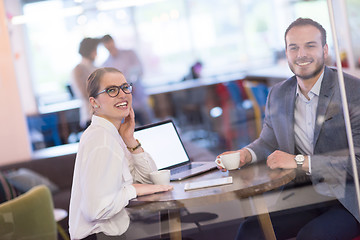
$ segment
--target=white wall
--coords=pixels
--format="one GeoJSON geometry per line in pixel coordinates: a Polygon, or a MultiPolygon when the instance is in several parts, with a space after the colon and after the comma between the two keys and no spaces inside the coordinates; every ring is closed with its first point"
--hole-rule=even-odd
{"type": "MultiPolygon", "coordinates": [[[[19,89],[20,93],[22,106],[25,114],[30,115],[37,114],[38,110],[34,94],[31,78],[31,73],[29,68],[30,64],[28,62],[28,55],[26,47],[27,40],[27,36],[25,33],[25,25],[22,24],[18,25],[14,25],[9,23],[8,26],[9,35],[13,56],[16,78],[19,86],[21,86],[19,89]]],[[[6,13],[9,17],[14,16],[23,15],[22,8],[19,0],[4,0],[5,9],[6,13]]]]}
{"type": "Polygon", "coordinates": [[[19,89],[17,84],[15,71],[9,36],[9,33],[7,25],[8,24],[5,11],[4,1],[0,0],[0,78],[0,151],[1,155],[0,160],[0,165],[23,160],[30,159],[31,153],[30,144],[28,138],[28,133],[24,114],[20,99],[19,89]]]}

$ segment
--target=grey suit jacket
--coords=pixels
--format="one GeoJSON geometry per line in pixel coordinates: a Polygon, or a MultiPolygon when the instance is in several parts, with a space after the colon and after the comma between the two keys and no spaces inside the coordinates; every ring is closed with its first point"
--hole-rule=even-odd
{"type": "MultiPolygon", "coordinates": [[[[314,154],[311,158],[311,162],[312,180],[314,185],[318,184],[320,178],[326,184],[330,190],[339,200],[357,219],[360,223],[360,218],[352,175],[353,173],[349,157],[349,150],[344,118],[343,110],[338,80],[337,70],[325,67],[324,77],[321,87],[316,115],[316,122],[314,134],[314,154]]],[[[295,155],[294,119],[294,113],[297,81],[295,75],[287,80],[273,86],[269,93],[266,105],[265,117],[262,131],[259,138],[247,146],[256,153],[258,161],[265,161],[268,155],[277,149],[295,155]]],[[[360,80],[350,75],[344,74],[344,78],[354,144],[356,153],[357,165],[359,167],[360,154],[358,150],[360,146],[360,80]]]]}

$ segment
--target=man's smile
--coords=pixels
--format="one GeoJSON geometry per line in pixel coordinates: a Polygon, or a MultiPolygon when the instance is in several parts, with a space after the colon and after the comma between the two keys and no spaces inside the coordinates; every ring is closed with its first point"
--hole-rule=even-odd
{"type": "Polygon", "coordinates": [[[305,66],[309,65],[314,61],[309,59],[304,60],[306,59],[302,60],[298,60],[294,63],[297,65],[302,67],[305,66]]]}

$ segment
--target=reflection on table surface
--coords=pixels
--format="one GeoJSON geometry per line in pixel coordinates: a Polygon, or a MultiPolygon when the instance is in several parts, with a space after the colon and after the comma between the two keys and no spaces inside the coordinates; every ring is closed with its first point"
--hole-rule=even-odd
{"type": "Polygon", "coordinates": [[[160,204],[163,207],[175,208],[185,204],[190,205],[195,204],[203,204],[203,201],[212,202],[227,201],[240,198],[245,198],[259,194],[279,187],[289,182],[295,178],[295,170],[286,170],[278,169],[272,170],[264,164],[253,164],[237,170],[222,172],[216,169],[198,176],[193,177],[180,181],[170,182],[175,187],[172,191],[144,196],[139,197],[131,201],[129,207],[139,207],[143,205],[144,208],[148,210],[159,210],[160,204]],[[227,177],[232,175],[233,179],[232,184],[186,191],[184,189],[185,184],[189,182],[194,182],[218,178],[227,177]]]}
{"type": "Polygon", "coordinates": [[[133,199],[127,209],[130,215],[133,224],[137,230],[131,233],[134,239],[153,237],[169,237],[173,239],[179,239],[183,236],[192,236],[193,232],[199,231],[199,227],[207,232],[199,232],[196,236],[206,237],[198,239],[208,239],[209,234],[216,232],[224,226],[230,229],[224,239],[234,239],[238,227],[245,217],[258,216],[265,226],[263,229],[269,239],[274,239],[270,219],[268,213],[282,211],[305,206],[315,206],[335,200],[333,197],[328,197],[317,194],[311,184],[285,190],[279,187],[288,183],[295,178],[296,170],[271,170],[264,164],[255,164],[228,172],[222,172],[217,169],[198,176],[181,181],[171,183],[174,187],[174,191],[144,196],[133,199]],[[185,183],[225,177],[233,176],[233,184],[188,191],[184,191],[185,183]],[[183,222],[183,216],[204,213],[216,214],[218,218],[201,222],[183,222]],[[168,223],[162,219],[163,215],[167,215],[168,223]]]}
{"type": "MultiPolygon", "coordinates": [[[[272,170],[264,164],[253,164],[237,170],[222,172],[216,169],[206,173],[180,181],[170,182],[175,187],[172,191],[144,196],[139,197],[131,201],[128,207],[130,213],[143,213],[159,212],[161,217],[160,224],[159,233],[161,237],[167,236],[171,239],[182,239],[182,232],[184,229],[181,219],[180,209],[226,202],[230,202],[233,200],[246,199],[274,189],[283,185],[295,178],[295,170],[286,170],[278,169],[272,170]],[[186,191],[184,189],[186,183],[232,176],[233,180],[232,184],[218,186],[186,191]]],[[[251,215],[258,215],[263,226],[263,230],[268,239],[274,239],[274,234],[266,205],[262,197],[258,198],[253,198],[255,207],[251,215]]],[[[245,203],[247,210],[251,208],[249,204],[245,203]]]]}

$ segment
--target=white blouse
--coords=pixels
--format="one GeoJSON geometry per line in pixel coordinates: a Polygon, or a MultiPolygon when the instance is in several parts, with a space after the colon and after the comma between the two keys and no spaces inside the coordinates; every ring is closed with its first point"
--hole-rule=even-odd
{"type": "Polygon", "coordinates": [[[91,125],[86,129],[81,138],[75,164],[70,204],[69,217],[69,230],[71,239],[80,239],[92,234],[102,232],[107,235],[112,236],[117,236],[123,234],[128,228],[130,220],[125,208],[128,204],[130,200],[136,197],[136,189],[131,185],[135,182],[150,183],[149,173],[157,169],[155,164],[150,155],[145,152],[137,154],[132,154],[127,150],[126,146],[116,128],[112,123],[105,119],[97,116],[93,116],[91,125]]]}

